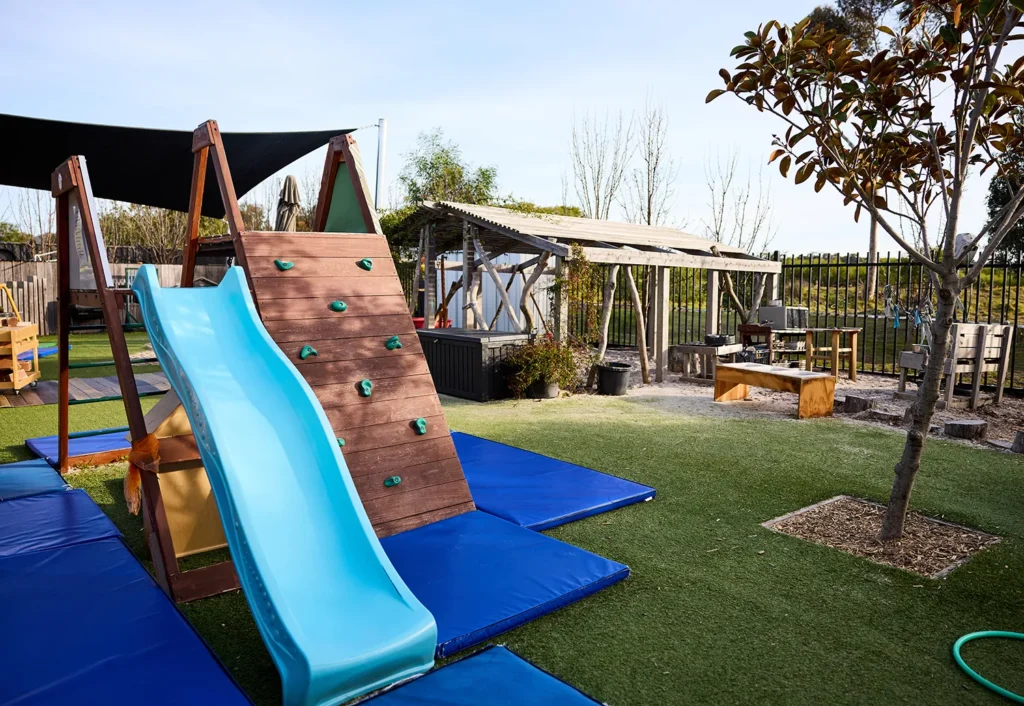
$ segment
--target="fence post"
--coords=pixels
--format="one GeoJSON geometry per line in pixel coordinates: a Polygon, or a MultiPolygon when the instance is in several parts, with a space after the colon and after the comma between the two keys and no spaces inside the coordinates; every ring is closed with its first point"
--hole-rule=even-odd
{"type": "Polygon", "coordinates": [[[565,341],[569,333],[568,311],[570,292],[565,291],[566,280],[565,257],[555,256],[555,281],[557,285],[554,290],[554,298],[552,315],[553,319],[553,334],[556,341],[560,342],[565,341]]]}

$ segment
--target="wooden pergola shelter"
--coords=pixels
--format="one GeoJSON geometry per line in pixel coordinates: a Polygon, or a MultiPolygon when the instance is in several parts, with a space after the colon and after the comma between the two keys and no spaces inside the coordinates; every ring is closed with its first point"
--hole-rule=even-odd
{"type": "MultiPolygon", "coordinates": [[[[462,252],[461,275],[443,295],[447,305],[456,290],[465,290],[465,329],[489,328],[479,305],[482,277],[492,278],[504,308],[521,331],[537,331],[544,323],[534,324],[528,305],[532,289],[542,274],[559,276],[572,256],[572,245],[579,245],[587,261],[616,266],[649,266],[654,268],[651,327],[657,381],[664,380],[668,364],[670,299],[669,276],[671,268],[693,268],[707,270],[707,302],[719,301],[719,271],[762,273],[767,277],[765,289],[769,299],[776,299],[781,263],[750,256],[743,250],[670,228],[520,211],[505,208],[438,201],[423,203],[414,216],[414,227],[419,229],[418,257],[423,260],[424,318],[426,328],[434,327],[438,306],[435,298],[436,258],[443,253],[462,252]],[[498,275],[498,271],[517,273],[525,280],[520,303],[512,304],[505,288],[498,275]],[[505,254],[525,254],[533,257],[517,265],[500,267],[492,261],[505,254]]],[[[556,289],[553,303],[552,332],[556,340],[563,340],[568,331],[568,299],[556,289]]],[[[719,307],[708,305],[705,330],[710,334],[719,332],[719,307]]],[[[420,271],[417,267],[413,291],[418,291],[420,271]]],[[[639,299],[629,277],[635,305],[639,299]]]]}

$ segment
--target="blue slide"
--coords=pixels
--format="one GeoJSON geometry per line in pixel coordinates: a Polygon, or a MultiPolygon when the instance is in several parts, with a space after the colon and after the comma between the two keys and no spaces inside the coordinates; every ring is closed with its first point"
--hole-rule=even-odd
{"type": "Polygon", "coordinates": [[[153,266],[142,266],[133,284],[156,355],[188,415],[210,481],[240,582],[261,634],[281,676],[284,706],[337,704],[431,668],[438,632],[432,615],[409,590],[382,549],[366,515],[327,418],[311,389],[265,330],[255,310],[242,269],[232,266],[218,288],[161,289],[153,266]]]}

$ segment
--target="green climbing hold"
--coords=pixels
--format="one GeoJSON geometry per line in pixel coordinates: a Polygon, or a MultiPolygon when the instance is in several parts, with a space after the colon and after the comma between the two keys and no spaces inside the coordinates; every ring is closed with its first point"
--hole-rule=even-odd
{"type": "Polygon", "coordinates": [[[393,487],[399,485],[402,481],[401,476],[392,476],[385,479],[384,482],[385,487],[393,487]]]}
{"type": "Polygon", "coordinates": [[[372,270],[373,264],[372,259],[368,258],[364,258],[359,260],[357,264],[361,268],[367,271],[372,270]]]}
{"type": "Polygon", "coordinates": [[[332,302],[329,306],[330,309],[335,312],[345,312],[348,308],[346,302],[338,300],[332,302]]]}
{"type": "Polygon", "coordinates": [[[422,435],[426,434],[427,430],[427,421],[423,418],[419,418],[415,420],[414,425],[417,434],[422,435]]]}
{"type": "Polygon", "coordinates": [[[385,345],[388,350],[392,350],[401,349],[403,346],[399,339],[398,335],[394,335],[389,338],[385,345]]]}
{"type": "Polygon", "coordinates": [[[275,265],[279,271],[286,271],[292,269],[294,266],[294,262],[275,259],[274,262],[275,265]]]}
{"type": "Polygon", "coordinates": [[[371,396],[372,392],[373,384],[370,380],[364,379],[359,383],[359,387],[360,393],[363,397],[367,397],[371,396]]]}
{"type": "Polygon", "coordinates": [[[345,445],[345,441],[343,438],[337,437],[337,442],[339,447],[344,447],[345,445]]]}
{"type": "Polygon", "coordinates": [[[310,345],[305,345],[301,350],[299,354],[300,359],[304,361],[311,356],[318,356],[317,350],[310,345]]]}

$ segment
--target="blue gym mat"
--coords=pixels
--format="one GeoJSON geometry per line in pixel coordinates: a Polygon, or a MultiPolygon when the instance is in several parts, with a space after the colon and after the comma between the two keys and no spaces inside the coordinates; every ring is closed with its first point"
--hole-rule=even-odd
{"type": "MultiPolygon", "coordinates": [[[[73,457],[96,453],[118,450],[123,450],[127,454],[131,447],[130,442],[125,439],[126,432],[121,430],[97,435],[73,438],[69,439],[69,456],[73,457]]],[[[58,466],[58,440],[56,435],[29,439],[25,441],[26,446],[37,456],[44,459],[53,467],[58,466]]]]}
{"type": "Polygon", "coordinates": [[[395,689],[368,700],[374,706],[479,706],[484,703],[490,706],[600,706],[598,702],[571,686],[519,657],[507,649],[501,646],[488,648],[469,657],[440,668],[395,689]]]}
{"type": "Polygon", "coordinates": [[[592,594],[628,576],[630,569],[626,566],[480,511],[473,511],[382,539],[382,545],[402,579],[435,618],[438,630],[438,658],[451,655],[592,594]]]}
{"type": "Polygon", "coordinates": [[[475,503],[479,509],[530,529],[539,531],[631,504],[652,499],[656,492],[654,488],[514,447],[454,431],[452,437],[475,503]]]}
{"type": "Polygon", "coordinates": [[[44,458],[0,465],[0,502],[50,492],[62,491],[70,488],[44,458]]]}
{"type": "MultiPolygon", "coordinates": [[[[22,706],[52,706],[58,704],[113,704],[142,703],[151,706],[177,706],[183,704],[251,705],[249,701],[199,636],[119,539],[107,539],[0,559],[0,634],[0,662],[3,674],[0,684],[0,703],[22,706]]],[[[65,497],[69,493],[39,497],[65,497]]]]}
{"type": "MultiPolygon", "coordinates": [[[[120,538],[119,531],[84,490],[76,489],[65,492],[28,496],[0,503],[0,557],[4,557],[75,545],[108,538],[120,538]]],[[[65,590],[72,591],[72,586],[66,586],[65,590]]]]}
{"type": "MultiPolygon", "coordinates": [[[[55,345],[50,347],[38,347],[38,358],[45,358],[57,354],[58,349],[55,345]]],[[[18,357],[19,361],[32,360],[33,356],[31,351],[22,352],[18,357]]]]}

